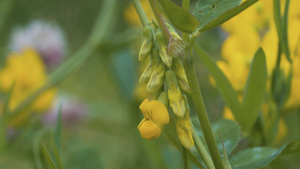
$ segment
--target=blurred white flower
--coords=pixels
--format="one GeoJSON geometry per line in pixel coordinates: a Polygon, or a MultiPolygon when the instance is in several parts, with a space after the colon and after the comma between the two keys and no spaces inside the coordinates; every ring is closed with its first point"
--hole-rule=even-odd
{"type": "Polygon", "coordinates": [[[61,110],[62,118],[62,124],[65,125],[72,125],[80,122],[84,120],[87,114],[87,108],[85,104],[77,99],[71,98],[67,96],[59,96],[53,103],[53,105],[51,109],[47,112],[45,114],[42,119],[42,124],[46,126],[54,126],[56,123],[57,118],[60,107],[60,105],[62,106],[61,110]]]}
{"type": "Polygon", "coordinates": [[[38,21],[33,21],[26,27],[21,27],[17,28],[13,31],[10,43],[10,50],[16,52],[20,52],[29,47],[33,48],[39,52],[43,59],[47,67],[50,68],[61,63],[66,52],[66,41],[65,36],[61,29],[60,29],[58,25],[51,23],[43,21],[37,20],[38,21]]]}

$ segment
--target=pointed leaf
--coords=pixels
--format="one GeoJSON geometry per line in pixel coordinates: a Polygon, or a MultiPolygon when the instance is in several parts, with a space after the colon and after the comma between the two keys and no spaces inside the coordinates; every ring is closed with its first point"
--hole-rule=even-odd
{"type": "Polygon", "coordinates": [[[58,151],[60,155],[61,143],[61,133],[62,117],[61,113],[62,109],[62,103],[59,107],[59,111],[57,117],[56,124],[54,132],[54,143],[58,150],[58,151]]]}
{"type": "Polygon", "coordinates": [[[64,167],[61,159],[57,148],[55,142],[53,134],[52,135],[52,139],[51,143],[52,147],[53,155],[55,159],[56,164],[57,164],[59,169],[64,169],[64,167]]]}
{"type": "Polygon", "coordinates": [[[224,74],[219,68],[213,59],[208,56],[201,48],[195,45],[195,50],[197,54],[201,59],[203,62],[207,67],[209,71],[211,76],[213,77],[216,82],[216,85],[220,93],[226,104],[231,110],[234,116],[238,121],[239,117],[240,110],[240,104],[237,97],[236,93],[229,81],[224,74]]]}
{"type": "Polygon", "coordinates": [[[279,156],[283,155],[298,154],[300,153],[300,143],[298,142],[290,142],[279,149],[266,147],[259,147],[247,149],[238,153],[231,157],[230,162],[231,165],[233,169],[258,169],[268,165],[268,164],[274,160],[279,156]]]}
{"type": "Polygon", "coordinates": [[[169,0],[158,0],[162,7],[165,13],[174,26],[180,30],[187,33],[191,33],[195,31],[198,28],[199,22],[190,12],[186,10],[181,7],[177,6],[176,4],[169,0]]]}
{"type": "Polygon", "coordinates": [[[42,149],[44,156],[45,157],[48,164],[51,169],[58,169],[55,164],[48,150],[44,144],[42,145],[42,149]]]}
{"type": "Polygon", "coordinates": [[[248,76],[247,83],[244,92],[242,107],[241,122],[242,127],[245,131],[249,131],[255,122],[258,116],[263,103],[265,98],[266,88],[267,74],[266,61],[264,51],[260,48],[256,53],[252,62],[249,75],[248,76]]]}
{"type": "Polygon", "coordinates": [[[282,47],[283,51],[285,54],[286,58],[290,63],[292,62],[290,54],[289,46],[288,35],[288,16],[290,0],[286,0],[285,8],[284,13],[284,15],[282,21],[282,40],[281,38],[282,43],[282,47]]]}
{"type": "MultiPolygon", "coordinates": [[[[237,3],[241,1],[233,1],[231,5],[236,7],[230,8],[225,12],[213,19],[208,22],[207,20],[205,24],[204,24],[200,21],[201,22],[201,26],[199,27],[200,31],[199,29],[200,32],[204,32],[216,27],[229,20],[230,19],[243,11],[258,1],[259,0],[248,0],[237,6],[236,5],[237,3]]],[[[199,13],[199,11],[195,11],[194,14],[194,15],[198,15],[196,14],[199,13]]],[[[230,4],[229,2],[228,6],[228,8],[230,4]]],[[[224,11],[225,11],[225,9],[221,10],[224,11]]],[[[223,1],[225,2],[227,0],[223,1]]]]}
{"type": "Polygon", "coordinates": [[[207,24],[223,14],[225,12],[234,7],[238,5],[243,1],[241,0],[199,0],[195,9],[194,13],[193,13],[196,18],[200,21],[200,25],[199,27],[200,29],[207,24]]]}

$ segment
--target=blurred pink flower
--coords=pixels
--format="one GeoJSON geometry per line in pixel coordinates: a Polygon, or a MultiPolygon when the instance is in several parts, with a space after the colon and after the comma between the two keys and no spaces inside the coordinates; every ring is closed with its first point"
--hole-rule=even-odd
{"type": "Polygon", "coordinates": [[[26,48],[31,47],[38,51],[42,57],[47,67],[50,68],[61,63],[66,52],[66,41],[65,36],[61,29],[60,29],[58,25],[49,22],[37,20],[38,21],[33,21],[26,27],[20,27],[15,29],[12,34],[10,45],[10,49],[15,52],[20,52],[26,48]]]}
{"type": "Polygon", "coordinates": [[[56,123],[57,118],[60,107],[60,105],[62,106],[61,110],[62,118],[62,124],[65,125],[73,125],[82,121],[85,119],[87,112],[87,108],[85,104],[76,99],[64,96],[60,96],[59,98],[55,100],[51,109],[47,112],[45,114],[42,119],[42,124],[46,126],[54,126],[56,123]]]}

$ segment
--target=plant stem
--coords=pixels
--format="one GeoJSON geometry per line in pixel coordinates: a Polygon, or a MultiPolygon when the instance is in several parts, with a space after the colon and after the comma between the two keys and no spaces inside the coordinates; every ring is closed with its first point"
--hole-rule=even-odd
{"type": "Polygon", "coordinates": [[[215,169],[215,167],[211,158],[209,154],[206,150],[202,142],[197,134],[193,124],[191,123],[192,128],[193,132],[193,137],[195,144],[195,146],[199,154],[203,160],[206,165],[208,169],[215,169]]]}
{"type": "MultiPolygon", "coordinates": [[[[189,11],[190,7],[190,0],[182,0],[182,6],[185,10],[189,11]]],[[[187,33],[182,32],[182,37],[185,42],[188,42],[189,40],[189,34],[187,33]]]]}
{"type": "Polygon", "coordinates": [[[185,55],[186,55],[184,61],[184,66],[189,84],[191,91],[192,98],[193,100],[197,115],[199,119],[202,130],[210,153],[214,164],[217,169],[223,169],[225,168],[219,152],[217,146],[208,117],[201,93],[196,76],[193,65],[193,62],[190,50],[189,48],[186,48],[185,55]]]}
{"type": "Polygon", "coordinates": [[[186,151],[185,147],[181,146],[182,147],[182,151],[180,152],[182,152],[182,156],[183,160],[184,169],[188,169],[189,168],[188,165],[187,153],[186,155],[187,151],[186,153],[187,149],[186,151]]]}
{"type": "Polygon", "coordinates": [[[162,16],[158,11],[156,7],[156,0],[149,0],[149,2],[151,6],[153,12],[160,28],[161,29],[163,34],[165,38],[169,45],[174,39],[168,29],[162,16]]]}
{"type": "Polygon", "coordinates": [[[145,12],[143,9],[143,8],[139,0],[133,0],[132,2],[136,10],[141,21],[143,25],[144,28],[149,22],[145,12]]]}

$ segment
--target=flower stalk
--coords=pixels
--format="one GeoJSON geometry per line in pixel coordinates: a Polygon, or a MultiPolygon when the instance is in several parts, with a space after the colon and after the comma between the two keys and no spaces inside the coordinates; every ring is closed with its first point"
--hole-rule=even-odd
{"type": "Polygon", "coordinates": [[[132,2],[134,6],[141,21],[143,25],[144,28],[149,22],[145,12],[143,9],[141,4],[139,0],[133,0],[132,2]]]}
{"type": "Polygon", "coordinates": [[[164,20],[162,16],[158,11],[156,5],[156,0],[149,0],[150,5],[157,21],[159,26],[162,31],[163,34],[165,38],[169,45],[174,39],[167,27],[164,20]]]}
{"type": "Polygon", "coordinates": [[[192,98],[201,127],[206,140],[206,142],[214,164],[216,168],[220,169],[224,169],[225,168],[218,150],[215,138],[213,134],[212,129],[210,124],[205,106],[203,100],[202,96],[196,76],[193,65],[193,60],[191,55],[191,51],[186,49],[185,54],[186,56],[184,57],[185,59],[183,63],[186,72],[190,87],[192,98]]]}

